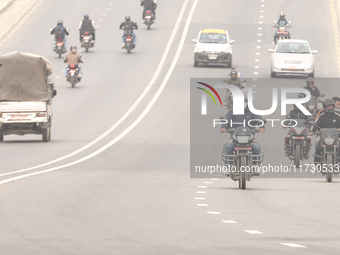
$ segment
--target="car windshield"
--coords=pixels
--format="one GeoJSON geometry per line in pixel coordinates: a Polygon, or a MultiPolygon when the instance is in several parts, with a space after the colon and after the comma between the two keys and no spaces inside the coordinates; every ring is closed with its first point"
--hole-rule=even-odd
{"type": "Polygon", "coordinates": [[[227,38],[225,33],[201,33],[199,40],[200,43],[218,43],[223,44],[227,43],[227,38]]]}
{"type": "Polygon", "coordinates": [[[298,43],[286,42],[282,42],[277,46],[276,53],[285,53],[302,54],[310,54],[310,51],[308,43],[298,43]]]}

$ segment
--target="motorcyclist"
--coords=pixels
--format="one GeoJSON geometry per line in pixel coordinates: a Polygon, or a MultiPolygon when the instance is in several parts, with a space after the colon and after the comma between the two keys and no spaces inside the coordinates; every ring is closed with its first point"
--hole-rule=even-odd
{"type": "Polygon", "coordinates": [[[80,82],[82,75],[82,70],[80,66],[79,67],[79,63],[83,63],[83,62],[80,55],[77,52],[77,47],[75,46],[71,46],[70,49],[70,53],[67,54],[65,58],[64,63],[68,62],[66,63],[68,64],[65,70],[65,77],[69,78],[68,77],[69,73],[68,70],[67,70],[70,65],[74,65],[79,68],[78,74],[78,78],[80,82]]]}
{"type": "Polygon", "coordinates": [[[125,38],[124,40],[125,34],[132,34],[132,35],[134,39],[134,44],[135,46],[137,41],[137,37],[136,35],[133,31],[134,27],[137,31],[138,29],[137,23],[131,21],[131,17],[129,16],[125,16],[125,22],[122,22],[119,27],[119,29],[123,29],[124,31],[123,35],[122,36],[122,43],[123,41],[122,49],[126,48],[125,47],[125,38]]]}
{"type": "Polygon", "coordinates": [[[315,82],[313,78],[311,77],[310,77],[306,79],[307,86],[303,87],[306,89],[311,93],[311,95],[317,98],[320,97],[320,93],[318,88],[315,86],[315,82]]]}
{"type": "Polygon", "coordinates": [[[153,15],[153,22],[155,22],[155,19],[156,15],[155,11],[157,7],[157,5],[155,1],[153,0],[141,0],[141,4],[139,5],[144,6],[143,14],[142,15],[143,23],[145,23],[145,14],[147,10],[148,10],[152,11],[153,15]]]}
{"type": "MultiPolygon", "coordinates": [[[[287,116],[286,115],[287,119],[291,119],[295,120],[300,119],[306,120],[309,119],[313,119],[313,117],[311,116],[305,115],[294,103],[294,109],[290,111],[288,115],[287,116]]],[[[292,157],[292,150],[290,147],[290,143],[291,137],[290,132],[289,130],[287,134],[285,137],[285,155],[290,158],[292,157]]],[[[311,139],[310,137],[307,137],[306,142],[306,148],[309,150],[304,151],[303,155],[305,159],[309,159],[309,153],[310,149],[311,139]]],[[[286,120],[288,121],[283,122],[283,124],[289,126],[293,126],[295,123],[292,121],[286,120]]]]}
{"type": "MultiPolygon", "coordinates": [[[[247,94],[245,94],[244,101],[244,114],[242,115],[234,115],[233,113],[233,109],[229,110],[225,117],[227,121],[227,123],[223,124],[221,127],[221,133],[222,133],[226,132],[228,128],[232,127],[233,128],[241,127],[245,126],[246,127],[250,127],[248,123],[249,120],[255,120],[255,119],[262,120],[262,117],[251,112],[248,107],[248,103],[247,94]],[[239,123],[244,123],[245,125],[241,124],[239,123]]],[[[228,141],[224,147],[224,151],[225,155],[233,155],[233,151],[235,146],[235,143],[231,141],[228,141]]],[[[251,144],[253,156],[254,155],[259,155],[261,154],[261,150],[260,146],[258,142],[254,142],[251,144]]],[[[265,128],[261,126],[262,122],[260,120],[259,122],[259,127],[260,125],[259,131],[262,135],[265,131],[265,128]]],[[[231,160],[228,162],[229,164],[232,159],[231,158],[227,158],[227,160],[231,160]]],[[[254,121],[252,123],[253,127],[255,125],[254,121]]]]}
{"type": "MultiPolygon", "coordinates": [[[[245,89],[245,87],[242,79],[238,77],[238,72],[235,70],[231,70],[231,71],[228,77],[224,82],[228,84],[234,85],[240,88],[241,89],[245,89]]],[[[230,94],[228,89],[227,88],[226,95],[226,101],[228,102],[230,99],[230,94]]]]}
{"type": "Polygon", "coordinates": [[[52,29],[50,33],[53,35],[54,34],[55,36],[53,40],[53,47],[55,51],[56,49],[56,42],[58,39],[62,39],[64,41],[64,45],[66,49],[67,47],[67,39],[65,35],[67,35],[68,37],[69,33],[68,31],[63,25],[63,21],[61,20],[59,20],[56,27],[52,29]]]}
{"type": "MultiPolygon", "coordinates": [[[[274,38],[274,42],[276,43],[278,38],[277,32],[279,31],[279,27],[287,26],[287,25],[291,23],[290,21],[285,18],[285,14],[284,12],[280,12],[279,17],[279,19],[274,23],[274,27],[278,28],[277,29],[275,32],[274,38]]],[[[291,32],[287,31],[288,35],[288,39],[290,39],[290,33],[291,32]]]]}
{"type": "Polygon", "coordinates": [[[83,19],[80,23],[78,28],[79,30],[80,35],[79,40],[80,38],[80,43],[82,43],[83,35],[84,37],[85,32],[89,32],[90,35],[92,35],[92,39],[91,44],[92,42],[92,46],[94,46],[95,40],[95,36],[96,26],[93,20],[90,19],[88,14],[85,14],[83,17],[83,19]]]}
{"type": "MultiPolygon", "coordinates": [[[[237,77],[241,79],[243,79],[243,75],[239,72],[237,70],[234,66],[232,69],[231,67],[231,71],[235,70],[237,73],[237,77]]],[[[229,74],[228,78],[229,78],[232,76],[229,74]]]]}
{"type": "MultiPolygon", "coordinates": [[[[314,126],[313,127],[309,133],[309,135],[313,135],[320,128],[340,128],[340,115],[334,111],[335,105],[333,99],[329,98],[324,100],[323,105],[324,110],[320,113],[318,117],[316,118],[315,123],[318,127],[314,126]]],[[[320,140],[318,140],[316,145],[315,152],[316,155],[321,155],[321,153],[322,149],[320,140]]],[[[320,163],[320,158],[318,157],[314,157],[314,163],[315,165],[320,163]]],[[[316,172],[312,173],[316,175],[316,172]]]]}
{"type": "Polygon", "coordinates": [[[334,107],[335,112],[338,112],[339,114],[340,110],[340,97],[334,97],[332,98],[335,104],[335,109],[334,107]]]}

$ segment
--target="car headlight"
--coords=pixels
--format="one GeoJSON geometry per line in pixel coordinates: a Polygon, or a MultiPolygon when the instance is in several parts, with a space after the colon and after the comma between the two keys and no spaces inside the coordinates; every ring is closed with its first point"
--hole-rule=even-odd
{"type": "Polygon", "coordinates": [[[203,52],[203,49],[199,47],[196,47],[196,52],[201,53],[203,52]]]}
{"type": "Polygon", "coordinates": [[[273,61],[272,59],[273,63],[282,63],[282,60],[280,59],[273,59],[273,61]]]}
{"type": "Polygon", "coordinates": [[[315,109],[315,105],[308,105],[308,109],[310,110],[314,110],[315,109]]]}
{"type": "Polygon", "coordinates": [[[247,143],[248,143],[249,139],[249,136],[238,136],[237,139],[238,143],[242,144],[247,143]]]}
{"type": "Polygon", "coordinates": [[[335,140],[334,138],[325,138],[324,141],[326,145],[330,145],[334,144],[335,140]]]}
{"type": "Polygon", "coordinates": [[[312,64],[315,62],[312,60],[305,60],[301,63],[304,64],[312,64]]]}

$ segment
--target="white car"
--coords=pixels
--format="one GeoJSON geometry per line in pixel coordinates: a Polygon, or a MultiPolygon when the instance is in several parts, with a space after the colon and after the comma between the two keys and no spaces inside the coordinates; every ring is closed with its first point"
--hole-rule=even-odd
{"type": "Polygon", "coordinates": [[[271,62],[271,77],[275,77],[277,73],[278,74],[304,74],[310,77],[314,77],[315,68],[314,59],[314,54],[318,54],[316,50],[312,50],[308,41],[304,40],[286,39],[288,40],[280,40],[277,44],[276,48],[267,50],[272,53],[271,62]]]}
{"type": "Polygon", "coordinates": [[[232,46],[231,46],[234,42],[234,40],[230,40],[227,30],[217,29],[204,29],[199,32],[197,39],[191,40],[195,43],[194,58],[194,66],[197,67],[199,63],[208,64],[212,63],[217,64],[227,64],[231,69],[232,65],[232,46]]]}

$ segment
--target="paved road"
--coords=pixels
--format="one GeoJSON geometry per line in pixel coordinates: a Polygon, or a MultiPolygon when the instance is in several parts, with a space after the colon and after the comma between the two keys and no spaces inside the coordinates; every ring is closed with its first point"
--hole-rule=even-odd
{"type": "MultiPolygon", "coordinates": [[[[329,3],[300,0],[298,9],[287,1],[228,1],[178,0],[159,2],[157,22],[149,32],[141,23],[141,10],[135,1],[130,0],[121,5],[106,0],[73,2],[70,9],[70,1],[62,0],[57,2],[43,1],[0,47],[1,54],[16,50],[32,52],[46,56],[52,63],[55,71],[58,94],[53,103],[54,113],[51,142],[42,144],[40,136],[6,137],[0,148],[2,163],[0,178],[1,201],[0,206],[0,250],[5,254],[224,254],[338,254],[339,228],[337,194],[339,182],[327,183],[322,179],[253,179],[245,192],[237,189],[237,185],[228,179],[189,179],[189,172],[189,109],[189,77],[225,77],[230,70],[223,67],[193,67],[193,45],[191,41],[203,27],[225,27],[236,42],[234,48],[234,65],[247,77],[269,78],[269,52],[274,30],[270,24],[283,9],[295,25],[291,30],[292,36],[310,40],[319,53],[316,57],[316,76],[320,78],[339,77],[329,3]],[[77,25],[85,12],[99,24],[96,47],[84,54],[83,79],[77,88],[71,90],[62,73],[65,66],[51,49],[52,37],[48,31],[62,18],[66,27],[71,29],[69,44],[78,44],[77,25]],[[129,55],[121,49],[119,24],[127,13],[139,23],[137,48],[129,55]],[[126,118],[122,119],[138,99],[139,103],[126,118]],[[190,25],[186,33],[186,23],[189,16],[190,25]],[[190,10],[195,11],[190,21],[190,10]],[[166,48],[171,37],[173,42],[166,48]],[[185,39],[182,49],[181,38],[185,39]],[[121,119],[121,125],[114,126],[121,119]],[[176,52],[180,53],[176,62],[176,52]]],[[[260,139],[269,159],[274,163],[290,163],[282,155],[282,130],[273,129],[260,139]]],[[[321,89],[327,95],[340,93],[339,89],[327,87],[321,89]]],[[[259,87],[257,93],[267,93],[266,88],[259,87]]],[[[294,79],[294,84],[304,83],[304,79],[294,79]]]]}

